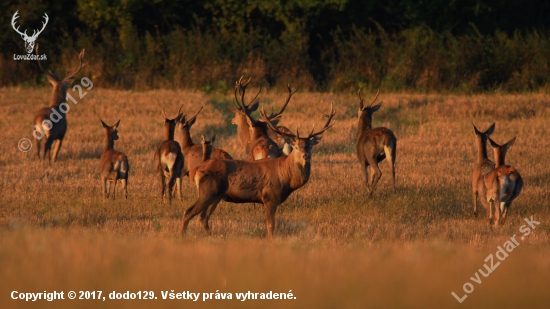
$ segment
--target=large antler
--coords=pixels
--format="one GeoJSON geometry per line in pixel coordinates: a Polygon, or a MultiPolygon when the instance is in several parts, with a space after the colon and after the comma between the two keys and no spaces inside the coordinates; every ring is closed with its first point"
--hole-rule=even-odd
{"type": "MultiPolygon", "coordinates": [[[[42,67],[40,59],[40,58],[41,57],[37,57],[38,64],[40,69],[47,75],[53,78],[58,81],[59,81],[59,79],[57,75],[48,70],[46,70],[42,67]]],[[[35,47],[36,55],[38,56],[39,44],[36,44],[36,49],[35,47]]]]}
{"type": "Polygon", "coordinates": [[[236,84],[234,92],[235,99],[240,106],[236,106],[238,110],[241,110],[246,113],[251,103],[253,103],[261,92],[261,84],[259,90],[255,97],[248,103],[248,105],[244,102],[244,98],[247,86],[251,80],[251,78],[250,77],[248,81],[244,82],[243,79],[244,76],[240,76],[242,77],[236,82],[236,84]],[[241,94],[241,98],[239,103],[239,101],[238,96],[238,92],[242,93],[241,94]]]}
{"type": "MultiPolygon", "coordinates": [[[[64,78],[64,80],[66,80],[71,79],[76,77],[76,75],[81,69],[83,65],[83,58],[85,53],[85,49],[81,49],[83,50],[78,54],[74,51],[77,56],[79,60],[79,66],[77,70],[72,74],[71,74],[64,78]]],[[[181,111],[181,108],[180,109],[181,111]]]]}
{"type": "MultiPolygon", "coordinates": [[[[362,88],[360,88],[358,92],[359,97],[360,101],[360,109],[362,110],[364,107],[364,100],[361,95],[361,92],[362,88]]],[[[371,107],[377,99],[380,91],[380,89],[378,89],[377,93],[372,101],[368,106],[369,107],[371,107]]]]}
{"type": "Polygon", "coordinates": [[[271,120],[272,120],[280,116],[284,111],[290,100],[292,96],[292,95],[296,93],[299,87],[299,83],[298,85],[294,91],[292,91],[292,89],[288,83],[287,82],[288,95],[284,104],[281,108],[277,113],[271,113],[271,115],[266,118],[268,118],[271,120]]]}
{"type": "MultiPolygon", "coordinates": [[[[325,131],[333,126],[335,122],[332,122],[332,118],[334,117],[335,113],[332,102],[331,105],[331,109],[330,114],[326,114],[321,112],[323,116],[327,118],[327,121],[323,127],[320,131],[314,133],[315,128],[314,124],[311,132],[308,136],[307,139],[313,138],[325,132],[325,131]]],[[[280,130],[272,124],[270,120],[267,116],[264,109],[260,110],[261,117],[261,121],[266,122],[269,128],[281,136],[285,136],[291,138],[299,138],[299,132],[297,128],[296,132],[297,134],[295,135],[291,133],[284,132],[280,130]]]]}

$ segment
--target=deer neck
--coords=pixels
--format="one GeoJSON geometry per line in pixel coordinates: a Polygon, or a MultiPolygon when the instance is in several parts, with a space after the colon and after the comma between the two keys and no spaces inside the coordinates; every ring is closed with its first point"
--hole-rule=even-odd
{"type": "Polygon", "coordinates": [[[363,117],[359,118],[357,134],[356,140],[357,139],[358,141],[364,131],[368,131],[372,129],[372,118],[370,117],[363,117]]]}
{"type": "Polygon", "coordinates": [[[113,150],[114,148],[114,141],[109,131],[105,130],[105,139],[104,150],[106,151],[113,150]]]}
{"type": "Polygon", "coordinates": [[[163,134],[164,140],[174,140],[174,130],[172,124],[168,122],[165,122],[163,130],[163,134]]]}
{"type": "Polygon", "coordinates": [[[505,152],[498,148],[496,149],[494,149],[494,153],[495,167],[496,168],[502,165],[505,165],[505,152]]]}
{"type": "Polygon", "coordinates": [[[193,146],[194,144],[191,138],[189,128],[185,128],[180,131],[179,131],[177,135],[174,136],[174,140],[178,142],[179,143],[181,148],[187,148],[193,146]]]}
{"type": "Polygon", "coordinates": [[[480,136],[477,136],[478,157],[478,163],[482,163],[484,161],[488,160],[487,150],[487,138],[484,138],[480,136]]]}
{"type": "Polygon", "coordinates": [[[59,84],[53,87],[52,94],[50,102],[49,107],[57,107],[62,103],[66,101],[66,88],[59,84]]]}
{"type": "Polygon", "coordinates": [[[238,134],[240,142],[243,147],[246,147],[250,138],[250,131],[248,123],[244,122],[244,123],[241,122],[238,126],[238,134]]]}
{"type": "Polygon", "coordinates": [[[280,158],[284,160],[283,167],[283,172],[281,176],[287,179],[290,187],[293,191],[305,185],[308,181],[310,176],[311,166],[311,161],[308,161],[304,164],[296,159],[297,153],[293,155],[292,152],[289,156],[280,158]]]}

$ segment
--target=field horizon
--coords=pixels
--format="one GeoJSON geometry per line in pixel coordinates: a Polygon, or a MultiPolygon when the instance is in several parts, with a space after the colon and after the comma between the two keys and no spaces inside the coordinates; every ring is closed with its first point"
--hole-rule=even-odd
{"type": "MultiPolygon", "coordinates": [[[[55,165],[36,159],[36,142],[32,136],[33,114],[48,103],[51,88],[0,88],[0,126],[4,148],[0,155],[0,270],[5,277],[0,286],[0,302],[3,308],[36,307],[98,307],[94,300],[28,302],[10,299],[11,291],[36,292],[59,290],[102,290],[104,294],[113,291],[154,291],[159,299],[150,301],[106,300],[101,307],[181,307],[181,301],[161,299],[161,291],[227,292],[293,292],[296,300],[218,300],[193,302],[195,307],[277,307],[362,308],[369,307],[416,308],[435,307],[454,308],[512,308],[523,307],[544,308],[550,299],[545,292],[550,275],[549,198],[550,166],[546,157],[549,147],[550,95],[545,93],[460,95],[431,93],[380,93],[381,109],[373,116],[373,125],[389,127],[397,136],[396,191],[392,190],[388,162],[379,164],[383,174],[372,199],[366,195],[364,176],[355,155],[358,101],[357,94],[296,92],[279,124],[308,133],[314,123],[318,129],[324,123],[318,109],[325,112],[334,104],[336,124],[313,149],[311,178],[278,208],[274,241],[266,241],[265,215],[261,205],[220,203],[211,220],[212,236],[206,236],[196,217],[191,221],[186,238],[180,236],[182,212],[196,200],[196,188],[187,178],[183,180],[184,199],[159,207],[160,195],[153,154],[162,140],[162,108],[170,117],[183,105],[183,113],[193,114],[204,105],[190,134],[196,144],[202,135],[216,134],[215,147],[224,149],[237,159],[246,160],[226,106],[231,105],[232,94],[161,90],[138,92],[92,88],[67,113],[68,131],[55,165]],[[506,163],[518,168],[526,184],[512,205],[505,226],[489,229],[486,211],[482,208],[474,218],[470,178],[477,158],[472,123],[483,131],[494,121],[497,127],[491,138],[501,144],[516,136],[516,142],[507,155],[506,163]],[[111,125],[121,119],[115,149],[124,152],[130,160],[129,199],[102,200],[98,161],[103,151],[103,130],[99,118],[111,125]],[[520,229],[530,217],[539,222],[491,275],[476,283],[470,279],[513,235],[522,236],[520,229]],[[463,285],[469,281],[475,289],[461,304],[450,294],[465,295],[463,285]],[[28,137],[34,145],[27,154],[18,150],[18,141],[28,137]]],[[[287,94],[269,90],[260,94],[259,102],[268,111],[280,108],[287,94]]],[[[366,103],[375,93],[363,93],[366,103]]]]}

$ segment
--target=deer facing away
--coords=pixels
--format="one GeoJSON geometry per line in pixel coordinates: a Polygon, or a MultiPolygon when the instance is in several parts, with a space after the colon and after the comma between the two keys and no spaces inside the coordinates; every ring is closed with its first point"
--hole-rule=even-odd
{"type": "MultiPolygon", "coordinates": [[[[198,114],[202,111],[202,106],[197,113],[192,117],[188,119],[183,114],[178,120],[175,125],[174,140],[179,143],[184,159],[184,163],[182,172],[182,176],[188,175],[190,171],[203,162],[203,144],[194,144],[191,138],[190,129],[195,124],[198,114]]],[[[211,154],[211,159],[233,159],[228,153],[221,149],[212,149],[211,154]]]]}
{"type": "MultiPolygon", "coordinates": [[[[318,143],[321,138],[321,134],[333,126],[332,117],[336,114],[331,107],[331,112],[325,125],[319,132],[312,131],[308,136],[300,137],[298,132],[291,134],[280,132],[292,146],[293,150],[288,156],[255,161],[221,160],[209,160],[198,166],[195,173],[194,179],[199,192],[199,196],[195,203],[184,212],[183,219],[182,234],[185,235],[190,220],[200,213],[200,220],[203,227],[208,234],[210,229],[208,223],[209,218],[221,200],[236,203],[263,203],[266,215],[267,237],[272,239],[275,226],[275,214],[278,206],[285,201],[290,194],[307,183],[310,177],[311,163],[311,148],[318,143]]],[[[271,130],[278,130],[271,122],[263,112],[262,115],[271,130]]]]}
{"type": "MultiPolygon", "coordinates": [[[[79,64],[77,69],[66,77],[61,79],[56,75],[42,67],[40,60],[38,60],[39,67],[46,75],[48,80],[53,86],[52,94],[49,106],[41,109],[36,113],[33,122],[36,130],[40,130],[45,133],[46,141],[42,159],[45,159],[47,154],[51,163],[55,162],[67,130],[67,125],[66,114],[67,110],[63,111],[59,106],[66,102],[67,88],[75,79],[77,74],[81,69],[83,64],[84,48],[78,56],[79,64]],[[52,157],[51,148],[55,141],[52,157]],[[55,121],[53,124],[51,120],[55,121]]],[[[39,159],[41,152],[41,139],[37,138],[37,154],[39,159]]],[[[38,55],[38,43],[36,46],[36,52],[38,55]]]]}
{"type": "Polygon", "coordinates": [[[118,139],[118,133],[117,129],[120,123],[120,119],[114,126],[109,126],[100,119],[104,129],[105,135],[105,145],[104,152],[101,157],[100,162],[101,177],[102,181],[104,198],[109,198],[111,185],[113,188],[113,198],[115,198],[117,181],[120,180],[122,184],[122,189],[125,193],[125,198],[128,198],[127,184],[129,176],[129,172],[130,166],[127,157],[124,153],[120,152],[114,150],[114,141],[118,139]]]}
{"type": "Polygon", "coordinates": [[[476,144],[478,151],[477,164],[473,172],[472,183],[472,192],[474,207],[474,216],[478,216],[477,203],[477,197],[480,196],[481,202],[487,210],[489,215],[490,210],[485,200],[486,192],[484,182],[484,176],[492,171],[495,167],[495,163],[488,159],[487,150],[487,138],[494,132],[495,126],[495,122],[483,132],[479,131],[473,123],[473,126],[476,139],[476,144]]]}
{"type": "Polygon", "coordinates": [[[386,158],[389,162],[393,180],[393,187],[395,191],[395,165],[397,140],[392,131],[384,127],[372,128],[372,115],[380,108],[382,103],[373,106],[379,94],[379,90],[370,105],[365,106],[363,98],[361,96],[361,88],[358,92],[360,103],[358,117],[358,126],[356,142],[356,151],[357,157],[362,166],[366,180],[367,186],[367,191],[371,197],[382,174],[377,164],[386,158]]]}
{"type": "Polygon", "coordinates": [[[174,140],[174,133],[176,124],[183,115],[181,113],[181,106],[176,117],[171,119],[166,117],[164,110],[162,112],[162,116],[164,120],[163,133],[164,140],[155,153],[155,160],[157,164],[161,186],[161,203],[164,203],[165,195],[168,195],[170,204],[174,193],[174,186],[176,186],[180,200],[183,201],[181,186],[182,171],[184,164],[184,158],[179,143],[174,140]]]}
{"type": "Polygon", "coordinates": [[[488,138],[493,149],[495,164],[495,169],[484,176],[484,182],[486,189],[486,199],[490,206],[488,210],[489,214],[489,224],[493,223],[495,227],[505,222],[508,210],[511,204],[519,195],[523,186],[523,181],[518,171],[513,167],[505,164],[505,159],[506,153],[515,141],[515,137],[503,145],[499,145],[489,138],[488,138]],[[492,213],[494,207],[494,218],[492,218],[492,213]]]}

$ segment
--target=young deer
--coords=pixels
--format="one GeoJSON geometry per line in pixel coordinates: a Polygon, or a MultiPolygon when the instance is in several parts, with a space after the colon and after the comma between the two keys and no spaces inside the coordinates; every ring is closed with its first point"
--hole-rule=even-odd
{"type": "Polygon", "coordinates": [[[180,201],[183,201],[181,186],[182,171],[184,163],[184,159],[181,148],[178,142],[174,141],[174,133],[176,124],[183,115],[181,113],[181,106],[176,117],[172,119],[167,118],[163,109],[162,114],[164,121],[163,133],[164,139],[155,153],[155,160],[157,164],[161,186],[161,203],[164,203],[164,198],[166,193],[168,194],[170,204],[171,202],[175,184],[179,194],[180,201]],[[168,179],[168,185],[166,183],[168,179]]]}
{"type": "MultiPolygon", "coordinates": [[[[202,110],[202,106],[197,113],[192,117],[187,120],[184,114],[176,123],[174,135],[174,140],[178,142],[181,148],[182,153],[184,157],[184,163],[182,172],[182,176],[189,175],[189,172],[201,163],[203,158],[202,144],[194,144],[191,138],[190,129],[194,124],[198,115],[202,110]]],[[[212,159],[233,159],[228,153],[221,149],[212,149],[212,159]]]]}
{"type": "MultiPolygon", "coordinates": [[[[71,74],[62,79],[48,70],[44,70],[39,59],[38,64],[41,70],[46,74],[48,81],[52,84],[53,88],[49,106],[41,109],[35,114],[33,123],[36,131],[40,131],[46,133],[37,139],[37,155],[40,160],[41,156],[41,141],[43,136],[47,137],[42,158],[45,159],[47,154],[50,162],[55,163],[58,153],[60,149],[67,130],[67,124],[66,113],[68,110],[68,106],[62,109],[59,105],[66,104],[67,87],[75,80],[77,74],[82,68],[85,51],[84,49],[78,54],[79,64],[77,69],[71,74]],[[51,148],[54,142],[53,157],[51,152],[51,148]]],[[[36,46],[36,53],[38,56],[38,43],[36,46]]]]}
{"type": "MultiPolygon", "coordinates": [[[[206,140],[204,136],[205,135],[201,135],[201,142],[202,154],[201,163],[211,159],[211,155],[213,150],[213,144],[215,141],[215,133],[211,138],[210,140],[206,140]]],[[[189,176],[192,181],[195,182],[195,175],[198,165],[193,168],[193,169],[189,171],[189,176]]]]}
{"type": "Polygon", "coordinates": [[[127,157],[124,153],[120,152],[114,150],[114,141],[118,139],[118,133],[117,129],[120,123],[120,119],[114,126],[109,126],[100,119],[105,132],[105,145],[104,152],[101,157],[100,162],[101,177],[102,181],[104,198],[109,198],[110,193],[111,183],[113,187],[113,198],[115,198],[117,181],[120,180],[122,184],[126,200],[128,196],[127,185],[130,168],[127,157]]]}
{"type": "Polygon", "coordinates": [[[472,186],[474,209],[474,215],[476,218],[478,214],[477,207],[477,200],[478,194],[481,198],[481,202],[490,214],[490,209],[485,200],[486,193],[483,177],[495,168],[495,163],[489,160],[487,154],[487,139],[494,131],[495,127],[495,123],[489,126],[485,132],[480,132],[472,122],[476,139],[476,144],[478,151],[477,164],[473,172],[472,182],[472,186]]]}
{"type": "Polygon", "coordinates": [[[289,156],[256,161],[220,160],[209,160],[198,166],[195,173],[194,180],[199,192],[199,196],[196,202],[186,210],[183,216],[182,234],[185,235],[190,220],[200,213],[200,220],[205,231],[209,233],[208,220],[221,200],[236,203],[262,203],[265,209],[267,228],[267,237],[272,239],[275,226],[275,214],[278,206],[286,200],[291,193],[306,184],[309,180],[311,168],[311,150],[321,139],[321,134],[334,125],[332,119],[335,113],[331,105],[331,112],[325,125],[320,131],[314,133],[314,129],[307,137],[300,137],[298,131],[295,135],[281,132],[272,124],[263,111],[262,116],[271,129],[284,136],[292,144],[293,150],[289,156]]]}
{"type": "Polygon", "coordinates": [[[505,222],[508,210],[511,204],[519,195],[523,186],[523,181],[518,171],[513,167],[505,164],[505,159],[506,153],[514,143],[516,138],[514,138],[503,145],[499,145],[489,138],[488,138],[493,149],[495,162],[495,169],[484,176],[484,183],[486,187],[486,197],[487,201],[490,205],[489,212],[489,222],[493,221],[494,227],[505,222]],[[494,218],[492,218],[492,211],[494,207],[494,218]]]}
{"type": "MultiPolygon", "coordinates": [[[[283,154],[288,155],[290,148],[287,143],[282,142],[282,153],[277,142],[285,141],[280,136],[268,129],[264,122],[252,120],[251,113],[257,110],[259,103],[257,102],[253,103],[256,99],[261,91],[261,86],[260,90],[252,100],[247,105],[244,101],[245,92],[250,80],[244,82],[242,76],[236,83],[234,95],[238,105],[228,106],[228,110],[234,113],[236,116],[232,119],[232,123],[238,126],[237,131],[239,140],[247,153],[249,160],[257,160],[269,157],[277,157],[283,154]],[[240,93],[240,101],[237,93],[240,93]]],[[[291,97],[297,90],[292,91],[288,83],[289,97],[278,113],[272,115],[270,120],[274,120],[280,116],[284,111],[291,97]]],[[[281,131],[291,133],[289,129],[283,126],[276,127],[281,131]]]]}
{"type": "Polygon", "coordinates": [[[360,101],[360,105],[358,113],[358,126],[356,142],[356,151],[357,157],[362,166],[366,179],[367,187],[367,191],[371,197],[382,174],[377,164],[387,158],[390,165],[393,181],[393,187],[395,191],[395,171],[396,149],[397,141],[395,136],[392,131],[384,127],[372,128],[372,114],[380,108],[382,103],[372,106],[376,100],[379,94],[379,90],[370,105],[364,107],[364,101],[361,95],[361,88],[358,92],[360,101]],[[370,170],[370,178],[369,175],[369,168],[370,170]]]}

